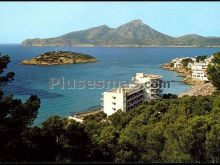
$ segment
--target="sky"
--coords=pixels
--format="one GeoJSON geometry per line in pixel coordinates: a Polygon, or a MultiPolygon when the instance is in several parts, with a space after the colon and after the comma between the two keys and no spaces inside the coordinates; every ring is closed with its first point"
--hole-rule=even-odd
{"type": "Polygon", "coordinates": [[[187,34],[198,34],[204,36],[220,36],[220,2],[0,2],[0,43],[19,43],[28,38],[46,38],[59,36],[69,32],[81,30],[102,25],[107,25],[112,28],[115,28],[134,19],[141,19],[144,23],[161,32],[175,37],[187,34]]]}

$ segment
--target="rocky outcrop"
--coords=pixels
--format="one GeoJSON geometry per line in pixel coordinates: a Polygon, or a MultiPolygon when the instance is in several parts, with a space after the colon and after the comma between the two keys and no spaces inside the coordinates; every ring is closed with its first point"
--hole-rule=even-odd
{"type": "Polygon", "coordinates": [[[96,62],[97,60],[96,58],[85,54],[75,53],[76,52],[60,51],[54,51],[50,52],[47,52],[36,57],[32,59],[23,60],[21,63],[23,64],[30,65],[55,65],[70,64],[85,63],[96,62]]]}

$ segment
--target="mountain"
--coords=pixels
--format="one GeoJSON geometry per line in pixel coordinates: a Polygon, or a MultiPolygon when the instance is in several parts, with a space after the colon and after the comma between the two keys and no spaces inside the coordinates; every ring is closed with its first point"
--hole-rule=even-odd
{"type": "Polygon", "coordinates": [[[220,47],[220,37],[205,37],[194,34],[185,35],[180,37],[173,37],[162,33],[155,30],[149,26],[145,24],[140,20],[137,19],[130,22],[122,25],[116,28],[111,28],[106,25],[95,27],[89,29],[72,32],[63,35],[58,37],[53,38],[39,39],[40,38],[32,39],[28,39],[22,42],[22,45],[27,46],[65,46],[86,47],[91,47],[95,46],[104,47],[164,47],[168,46],[173,47],[220,47]]]}

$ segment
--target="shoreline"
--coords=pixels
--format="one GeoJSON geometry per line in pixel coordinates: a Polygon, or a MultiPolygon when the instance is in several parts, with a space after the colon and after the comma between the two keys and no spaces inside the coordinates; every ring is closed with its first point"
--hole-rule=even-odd
{"type": "Polygon", "coordinates": [[[178,93],[178,97],[182,97],[186,95],[191,96],[203,96],[210,95],[216,90],[214,86],[213,86],[211,82],[204,82],[200,80],[196,80],[191,78],[191,74],[190,70],[186,70],[185,68],[176,68],[169,66],[169,63],[166,63],[161,65],[161,68],[166,69],[168,70],[177,72],[182,77],[184,77],[182,81],[184,83],[191,86],[191,89],[188,90],[179,94],[178,93]]]}
{"type": "Polygon", "coordinates": [[[146,45],[141,46],[139,45],[134,46],[126,45],[74,45],[70,46],[64,45],[25,45],[21,43],[19,43],[15,45],[19,45],[25,47],[62,47],[79,48],[87,48],[85,47],[92,48],[220,48],[220,44],[219,46],[176,46],[172,45],[168,46],[158,46],[148,45],[150,46],[146,45]]]}

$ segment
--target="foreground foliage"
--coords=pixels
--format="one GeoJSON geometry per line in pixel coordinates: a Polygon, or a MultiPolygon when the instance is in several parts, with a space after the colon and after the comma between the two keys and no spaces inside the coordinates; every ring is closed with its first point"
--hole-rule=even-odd
{"type": "Polygon", "coordinates": [[[219,90],[220,90],[220,52],[218,52],[213,55],[214,56],[213,61],[212,59],[213,64],[208,65],[208,67],[207,71],[209,80],[211,80],[212,84],[219,90]]]}

